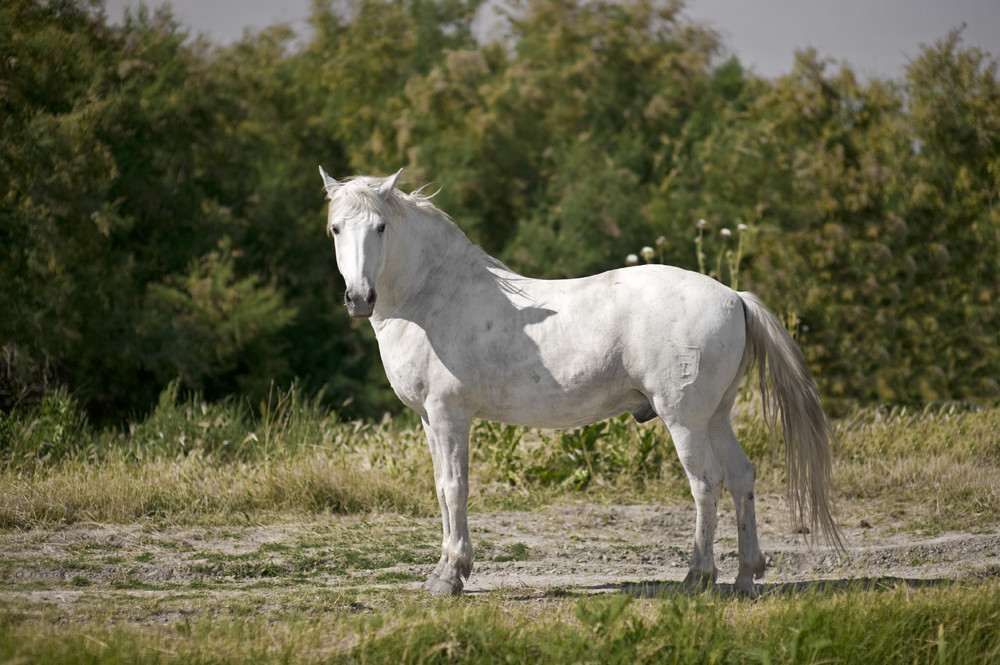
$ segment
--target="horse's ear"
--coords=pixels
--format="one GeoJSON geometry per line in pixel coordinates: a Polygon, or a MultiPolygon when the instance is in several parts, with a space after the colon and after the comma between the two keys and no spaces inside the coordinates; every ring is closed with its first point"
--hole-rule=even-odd
{"type": "Polygon", "coordinates": [[[383,200],[395,189],[397,182],[403,171],[403,169],[401,169],[392,176],[385,178],[383,182],[379,187],[377,191],[379,198],[383,200]]]}
{"type": "Polygon", "coordinates": [[[340,183],[326,173],[322,166],[319,166],[319,171],[324,182],[324,188],[326,189],[328,196],[332,196],[333,192],[341,186],[340,183]]]}

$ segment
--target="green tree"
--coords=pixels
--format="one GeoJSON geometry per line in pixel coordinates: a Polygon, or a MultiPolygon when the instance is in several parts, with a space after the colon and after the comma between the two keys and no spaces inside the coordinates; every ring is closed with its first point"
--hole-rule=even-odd
{"type": "MultiPolygon", "coordinates": [[[[42,3],[19,1],[4,4],[5,64],[2,151],[4,155],[3,239],[10,250],[3,258],[2,272],[12,279],[7,291],[2,336],[6,355],[26,368],[5,374],[7,401],[25,397],[32,383],[67,384],[95,418],[114,418],[147,408],[164,384],[162,350],[151,351],[152,341],[171,337],[175,320],[148,316],[147,307],[160,288],[187,279],[191,261],[210,256],[222,239],[236,231],[231,204],[246,190],[225,145],[225,124],[234,111],[206,73],[204,43],[186,44],[187,36],[166,12],[151,16],[143,10],[120,29],[110,27],[83,2],[42,3]],[[156,320],[169,328],[154,330],[156,320]]],[[[243,299],[250,276],[233,276],[231,263],[207,260],[203,269],[220,271],[218,275],[198,275],[233,293],[221,300],[243,299]]],[[[289,316],[279,291],[272,289],[253,311],[259,316],[285,322],[289,316]]],[[[177,360],[177,374],[206,351],[179,336],[167,354],[177,360]]],[[[269,358],[241,355],[247,373],[269,374],[275,365],[269,358]]],[[[276,328],[263,324],[241,339],[259,343],[276,328]]],[[[240,384],[217,377],[215,385],[225,395],[240,384]]],[[[233,321],[203,321],[221,326],[220,340],[233,321]]],[[[245,328],[247,309],[230,309],[242,315],[245,328]]]]}
{"type": "Polygon", "coordinates": [[[442,186],[439,202],[475,240],[522,271],[535,276],[573,276],[617,266],[626,249],[648,234],[651,228],[640,211],[654,173],[668,167],[656,149],[665,133],[670,133],[706,101],[711,59],[719,44],[709,31],[682,24],[676,4],[643,1],[579,3],[569,2],[527,2],[514,7],[504,42],[450,52],[424,79],[412,79],[406,89],[406,109],[401,118],[397,138],[414,171],[442,186]]]}
{"type": "Polygon", "coordinates": [[[998,188],[989,167],[996,144],[989,133],[996,123],[990,100],[996,96],[995,66],[974,50],[962,51],[955,36],[923,52],[903,84],[873,80],[861,85],[846,65],[833,74],[814,52],[800,53],[792,73],[775,81],[751,81],[751,101],[727,106],[723,121],[691,150],[688,162],[672,174],[663,188],[674,200],[710,221],[710,233],[745,222],[755,229],[748,257],[750,284],[779,310],[798,317],[800,341],[828,397],[842,408],[858,402],[920,403],[928,400],[996,396],[996,354],[988,332],[996,323],[994,310],[986,305],[995,281],[996,218],[989,201],[998,188]],[[979,130],[974,148],[953,143],[973,127],[979,130]],[[964,191],[951,185],[959,172],[969,178],[964,191]],[[955,252],[963,257],[961,264],[949,264],[955,252]],[[966,132],[951,125],[959,118],[966,132]]]}
{"type": "Polygon", "coordinates": [[[903,321],[912,340],[911,349],[921,362],[912,368],[911,380],[921,399],[946,399],[1000,395],[1000,349],[996,343],[1000,322],[1000,223],[1000,83],[997,61],[978,49],[963,47],[958,29],[928,48],[909,64],[905,83],[909,109],[903,121],[911,149],[907,155],[908,182],[898,194],[906,209],[904,217],[912,244],[912,259],[915,287],[909,295],[908,317],[903,321]]]}

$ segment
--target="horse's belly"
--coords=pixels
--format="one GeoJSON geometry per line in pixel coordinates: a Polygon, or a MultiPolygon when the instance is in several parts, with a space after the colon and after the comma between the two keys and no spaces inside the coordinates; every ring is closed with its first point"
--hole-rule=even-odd
{"type": "Polygon", "coordinates": [[[641,393],[617,381],[596,381],[579,383],[570,388],[553,385],[542,385],[529,375],[528,382],[516,381],[495,384],[481,392],[474,415],[482,419],[520,425],[550,428],[568,428],[586,425],[628,412],[642,414],[650,410],[649,400],[641,393]]]}

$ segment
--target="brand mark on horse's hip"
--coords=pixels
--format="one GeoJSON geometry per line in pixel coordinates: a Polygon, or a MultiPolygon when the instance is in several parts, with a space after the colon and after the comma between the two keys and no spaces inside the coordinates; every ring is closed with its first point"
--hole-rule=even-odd
{"type": "Polygon", "coordinates": [[[695,381],[699,372],[700,349],[688,347],[678,351],[676,357],[673,380],[680,386],[686,386],[695,381]]]}

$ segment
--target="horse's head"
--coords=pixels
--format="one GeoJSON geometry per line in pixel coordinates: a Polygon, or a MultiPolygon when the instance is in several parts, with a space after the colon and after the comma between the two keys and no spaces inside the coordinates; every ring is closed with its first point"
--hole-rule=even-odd
{"type": "Polygon", "coordinates": [[[337,264],[346,284],[345,301],[350,315],[355,318],[366,318],[372,315],[377,297],[376,281],[386,261],[387,241],[387,225],[392,214],[393,192],[401,171],[387,178],[358,178],[342,183],[332,178],[320,167],[320,171],[329,200],[327,231],[334,239],[337,264]]]}

